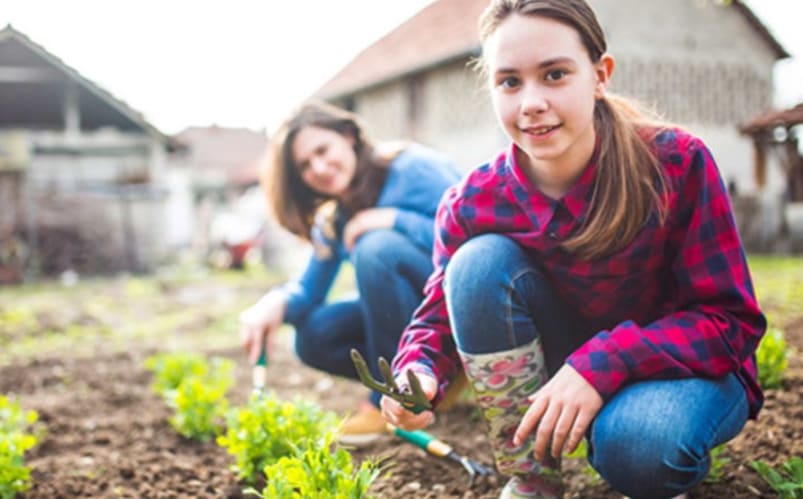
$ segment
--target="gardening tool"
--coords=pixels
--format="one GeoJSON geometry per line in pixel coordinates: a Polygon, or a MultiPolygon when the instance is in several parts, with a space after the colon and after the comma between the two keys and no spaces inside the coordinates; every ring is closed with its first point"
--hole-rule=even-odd
{"type": "Polygon", "coordinates": [[[266,384],[267,368],[267,348],[263,345],[258,359],[252,370],[252,395],[260,399],[264,394],[266,384]]]}
{"type": "Polygon", "coordinates": [[[486,476],[495,474],[494,470],[465,456],[457,454],[451,446],[432,435],[422,430],[408,431],[389,424],[387,426],[389,431],[406,441],[411,443],[427,451],[428,453],[441,458],[445,457],[460,463],[469,474],[469,487],[472,487],[477,476],[486,476]]]}
{"type": "Polygon", "coordinates": [[[351,349],[351,357],[358,375],[362,383],[369,388],[392,398],[400,403],[407,409],[416,414],[432,408],[430,401],[423,391],[420,382],[415,374],[408,370],[406,374],[408,383],[404,388],[400,388],[393,378],[389,364],[383,357],[379,357],[378,362],[379,370],[384,381],[380,381],[373,378],[365,361],[361,355],[356,349],[351,349]]]}

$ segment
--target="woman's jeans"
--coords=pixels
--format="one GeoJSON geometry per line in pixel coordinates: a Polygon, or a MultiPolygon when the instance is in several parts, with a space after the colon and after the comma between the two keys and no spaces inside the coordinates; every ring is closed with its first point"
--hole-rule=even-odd
{"type": "MultiPolygon", "coordinates": [[[[631,497],[655,498],[670,497],[683,493],[701,481],[709,470],[711,449],[733,438],[743,427],[748,416],[748,405],[745,391],[736,377],[732,374],[718,379],[696,378],[632,382],[606,401],[586,435],[589,442],[589,462],[613,488],[631,497]]],[[[567,308],[556,295],[547,279],[522,248],[510,239],[498,234],[486,234],[467,241],[454,255],[446,269],[445,294],[455,342],[461,351],[477,354],[512,350],[541,336],[551,376],[563,363],[565,358],[595,333],[584,324],[578,313],[567,308]]]]}
{"type": "MultiPolygon", "coordinates": [[[[359,298],[320,305],[296,324],[296,352],[305,364],[333,374],[357,379],[356,372],[350,356],[350,350],[355,347],[367,361],[374,377],[378,377],[377,360],[380,355],[390,361],[396,352],[401,334],[423,298],[423,287],[432,270],[431,255],[413,243],[403,235],[393,230],[375,230],[366,233],[359,238],[351,255],[359,293],[359,298]]],[[[372,391],[371,400],[377,407],[381,394],[372,391]]]]}

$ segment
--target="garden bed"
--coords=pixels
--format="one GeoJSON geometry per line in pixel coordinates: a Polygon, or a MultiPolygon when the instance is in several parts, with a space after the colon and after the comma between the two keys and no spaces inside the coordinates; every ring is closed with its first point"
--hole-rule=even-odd
{"type": "MultiPolygon", "coordinates": [[[[183,439],[168,425],[169,409],[150,388],[151,376],[143,367],[144,358],[165,348],[166,341],[144,336],[122,340],[110,332],[85,338],[76,347],[60,346],[58,350],[10,358],[0,370],[0,393],[16,395],[26,408],[36,410],[48,431],[38,446],[25,456],[32,469],[33,487],[23,496],[29,498],[88,497],[241,497],[243,486],[229,469],[234,459],[213,442],[203,444],[183,439]]],[[[783,389],[768,391],[765,409],[719,457],[729,459],[716,483],[704,483],[692,491],[691,498],[740,498],[775,497],[768,486],[748,464],[759,459],[775,466],[793,456],[803,456],[803,314],[802,310],[785,319],[786,340],[793,348],[783,389]]],[[[455,463],[430,456],[395,437],[386,436],[366,447],[352,450],[357,458],[381,456],[387,469],[370,489],[379,498],[496,498],[503,483],[500,478],[481,478],[469,489],[467,473],[455,463]]],[[[367,393],[357,383],[332,377],[301,366],[290,350],[287,332],[274,350],[268,372],[269,386],[281,398],[305,397],[343,415],[367,393]]],[[[457,451],[486,464],[493,462],[478,414],[469,400],[463,400],[450,412],[440,415],[430,431],[452,445],[457,451]]],[[[186,289],[180,286],[160,287],[158,305],[147,313],[166,313],[174,308],[196,306],[192,320],[175,326],[175,332],[193,345],[193,331],[216,320],[207,302],[231,293],[233,286],[219,283],[191,284],[199,304],[187,303],[186,289]]],[[[229,339],[220,346],[199,337],[196,351],[230,358],[236,362],[236,385],[229,399],[235,405],[244,403],[250,390],[250,373],[244,357],[231,339],[237,335],[230,322],[229,339]]],[[[567,497],[621,498],[585,471],[583,461],[566,460],[567,497]]],[[[84,313],[70,313],[77,323],[91,322],[84,313]]],[[[255,289],[245,287],[246,300],[255,289]]],[[[65,307],[78,306],[67,300],[65,307]]]]}

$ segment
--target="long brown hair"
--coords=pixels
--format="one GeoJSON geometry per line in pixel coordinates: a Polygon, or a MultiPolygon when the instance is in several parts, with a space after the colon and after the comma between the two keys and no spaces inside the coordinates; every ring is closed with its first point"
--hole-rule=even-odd
{"type": "MultiPolygon", "coordinates": [[[[656,134],[666,125],[632,101],[607,93],[596,101],[594,112],[594,129],[599,141],[599,162],[592,193],[590,212],[579,231],[562,244],[565,249],[587,259],[600,258],[615,252],[630,244],[652,213],[656,210],[660,224],[666,221],[666,206],[664,200],[666,185],[664,174],[651,146],[656,134]]],[[[597,63],[608,49],[603,31],[592,8],[585,0],[493,0],[480,17],[480,36],[483,45],[504,20],[514,14],[545,17],[569,26],[577,31],[592,63],[597,63]]]]}
{"type": "Polygon", "coordinates": [[[356,114],[319,101],[311,101],[302,105],[282,123],[270,141],[270,155],[268,163],[262,172],[261,183],[273,215],[281,226],[300,237],[309,241],[312,227],[315,223],[316,211],[333,199],[312,189],[303,181],[293,160],[292,148],[296,135],[303,128],[312,126],[332,130],[344,136],[353,138],[357,161],[355,173],[345,198],[338,200],[339,209],[349,216],[376,203],[387,175],[387,168],[392,157],[379,155],[356,114]]]}

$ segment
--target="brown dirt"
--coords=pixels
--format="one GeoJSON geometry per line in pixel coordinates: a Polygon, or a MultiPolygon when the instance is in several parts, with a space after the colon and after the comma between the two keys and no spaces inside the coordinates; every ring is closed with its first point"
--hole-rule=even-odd
{"type": "MultiPolygon", "coordinates": [[[[128,346],[124,352],[102,349],[92,357],[78,357],[66,352],[59,356],[20,361],[0,368],[0,393],[18,394],[25,407],[37,410],[48,432],[39,445],[25,457],[33,469],[33,488],[24,495],[28,498],[111,497],[141,498],[205,497],[240,497],[242,487],[229,469],[233,459],[214,443],[199,444],[179,437],[167,424],[169,412],[160,398],[149,390],[150,376],[141,366],[144,358],[158,350],[153,346],[128,346]]],[[[786,328],[788,342],[797,349],[792,355],[784,389],[767,392],[767,403],[758,420],[749,422],[742,434],[728,445],[723,478],[716,483],[705,483],[694,489],[690,496],[697,499],[775,497],[767,485],[748,465],[757,458],[776,466],[790,457],[803,455],[803,322],[803,316],[786,328]]],[[[381,456],[390,467],[371,488],[377,498],[496,498],[503,481],[494,477],[481,479],[470,489],[465,471],[455,463],[429,456],[411,445],[388,435],[369,447],[353,451],[357,457],[381,456]]],[[[324,407],[344,414],[366,394],[357,383],[330,377],[301,366],[285,343],[276,348],[269,369],[270,387],[286,400],[299,395],[318,401],[324,407]]],[[[475,411],[469,401],[462,401],[450,412],[442,415],[430,430],[461,453],[490,465],[491,453],[475,411]]],[[[565,474],[568,485],[567,498],[617,498],[622,497],[584,471],[584,462],[568,459],[565,474]]],[[[249,391],[250,373],[239,350],[230,349],[205,352],[236,360],[238,385],[229,398],[235,404],[243,403],[249,391]]]]}

